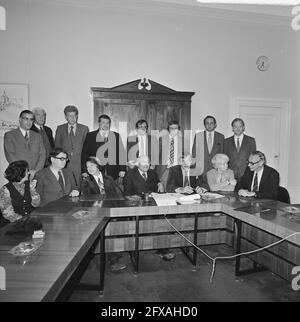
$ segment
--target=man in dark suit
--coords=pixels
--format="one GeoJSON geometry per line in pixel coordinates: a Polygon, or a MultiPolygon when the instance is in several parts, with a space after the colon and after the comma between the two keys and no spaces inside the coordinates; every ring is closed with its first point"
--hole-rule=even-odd
{"type": "Polygon", "coordinates": [[[154,170],[150,169],[150,164],[148,156],[142,156],[137,159],[137,166],[127,172],[124,178],[124,195],[137,195],[141,196],[145,193],[158,192],[163,192],[163,185],[159,182],[157,174],[154,170]]]}
{"type": "Polygon", "coordinates": [[[181,156],[189,153],[190,147],[182,132],[178,120],[172,120],[168,122],[168,130],[162,130],[159,139],[159,164],[156,168],[159,180],[161,181],[163,185],[166,191],[166,187],[170,168],[174,166],[179,165],[181,156]]]}
{"type": "MultiPolygon", "coordinates": [[[[46,161],[50,154],[50,152],[54,149],[55,143],[54,145],[54,140],[52,130],[51,128],[45,125],[46,119],[46,114],[45,110],[39,107],[37,107],[32,110],[32,111],[34,115],[34,122],[31,128],[31,130],[41,135],[44,145],[46,153],[46,161]]],[[[46,162],[45,165],[46,167],[46,162]]]]}
{"type": "Polygon", "coordinates": [[[166,192],[172,192],[188,194],[194,193],[196,191],[199,193],[203,193],[210,189],[207,184],[204,180],[202,175],[198,176],[194,176],[191,172],[191,166],[193,165],[193,161],[191,155],[187,155],[186,157],[182,157],[180,164],[182,165],[178,165],[171,168],[170,169],[168,178],[166,192]]]}
{"type": "Polygon", "coordinates": [[[36,172],[44,167],[46,157],[44,145],[41,136],[30,129],[31,129],[34,119],[33,113],[29,110],[25,110],[20,113],[19,120],[19,128],[6,132],[4,136],[4,150],[6,158],[9,163],[16,161],[23,160],[27,161],[29,165],[29,169],[31,173],[31,178],[33,178],[36,172]]]}
{"type": "Polygon", "coordinates": [[[245,129],[245,125],[243,119],[237,118],[232,121],[231,125],[234,135],[230,137],[225,139],[224,146],[224,152],[229,158],[229,168],[234,171],[235,178],[239,181],[243,175],[246,169],[247,165],[247,161],[249,156],[252,152],[256,151],[256,143],[254,138],[244,134],[245,129]]]}
{"type": "Polygon", "coordinates": [[[69,195],[72,197],[76,197],[79,196],[79,192],[75,183],[74,177],[68,169],[65,169],[66,163],[68,159],[67,153],[60,148],[56,148],[50,153],[49,160],[50,166],[41,170],[36,173],[37,186],[36,187],[37,192],[39,193],[41,198],[41,202],[40,206],[43,206],[51,202],[59,199],[64,196],[69,195]]]}
{"type": "Polygon", "coordinates": [[[86,136],[90,129],[86,126],[78,123],[78,110],[76,106],[70,105],[65,107],[64,112],[67,123],[58,126],[56,131],[55,140],[55,148],[61,148],[67,152],[69,161],[67,165],[67,169],[71,172],[78,188],[79,189],[81,181],[81,157],[82,149],[86,136]]]}
{"type": "Polygon", "coordinates": [[[99,129],[88,133],[84,142],[81,158],[82,168],[82,172],[86,177],[86,162],[88,157],[92,156],[97,157],[100,161],[102,167],[102,171],[107,175],[112,177],[115,180],[120,177],[124,177],[126,168],[126,152],[119,133],[110,130],[111,122],[111,118],[107,115],[104,114],[99,116],[98,120],[99,124],[99,129]]]}
{"type": "MultiPolygon", "coordinates": [[[[153,164],[151,157],[152,156],[151,151],[153,147],[154,151],[157,147],[157,155],[154,155],[153,154],[153,158],[157,157],[156,163],[154,159],[154,164],[158,164],[159,158],[158,160],[158,140],[154,137],[148,134],[147,135],[148,128],[148,124],[146,120],[142,119],[136,122],[136,135],[129,136],[127,140],[127,154],[128,164],[131,169],[133,168],[138,157],[143,156],[148,156],[150,160],[151,164],[153,164]]],[[[155,154],[155,150],[154,153],[155,154]]]]}
{"type": "Polygon", "coordinates": [[[223,134],[215,131],[217,124],[216,120],[214,116],[209,115],[204,118],[203,123],[205,127],[205,131],[197,133],[195,136],[192,151],[192,155],[196,160],[202,160],[203,164],[199,165],[203,170],[202,174],[205,176],[208,171],[213,168],[212,162],[211,161],[215,154],[223,153],[224,147],[224,139],[225,139],[223,134]]]}
{"type": "Polygon", "coordinates": [[[266,165],[266,159],[264,154],[260,151],[256,151],[250,154],[248,162],[248,167],[245,172],[241,179],[236,186],[235,190],[238,191],[239,196],[248,197],[252,197],[272,199],[276,200],[278,196],[279,182],[279,173],[274,169],[266,165]]]}

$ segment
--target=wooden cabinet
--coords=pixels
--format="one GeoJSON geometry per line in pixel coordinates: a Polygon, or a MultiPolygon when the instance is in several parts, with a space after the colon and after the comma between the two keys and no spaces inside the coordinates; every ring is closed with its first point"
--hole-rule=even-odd
{"type": "Polygon", "coordinates": [[[146,82],[139,79],[134,81],[111,88],[96,87],[92,87],[91,90],[93,96],[94,108],[94,129],[98,128],[98,117],[102,114],[106,114],[110,116],[112,120],[111,129],[118,132],[122,133],[120,126],[126,126],[128,134],[135,129],[135,123],[140,119],[145,119],[149,124],[149,130],[161,130],[167,128],[168,121],[175,119],[179,121],[182,130],[191,130],[191,98],[195,92],[179,92],[150,80],[147,87],[146,82]]]}

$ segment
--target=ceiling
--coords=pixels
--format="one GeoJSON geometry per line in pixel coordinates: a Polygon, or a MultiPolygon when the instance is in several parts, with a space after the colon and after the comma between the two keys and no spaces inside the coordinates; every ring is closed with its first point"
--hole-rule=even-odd
{"type": "MultiPolygon", "coordinates": [[[[268,15],[288,17],[292,16],[291,11],[294,6],[286,5],[264,5],[266,4],[258,5],[253,5],[249,4],[245,5],[239,4],[206,4],[197,2],[197,0],[151,0],[149,1],[166,3],[178,5],[192,6],[197,7],[212,8],[223,10],[227,10],[245,12],[261,14],[268,15]]],[[[293,0],[297,2],[300,4],[300,0],[293,0]]]]}

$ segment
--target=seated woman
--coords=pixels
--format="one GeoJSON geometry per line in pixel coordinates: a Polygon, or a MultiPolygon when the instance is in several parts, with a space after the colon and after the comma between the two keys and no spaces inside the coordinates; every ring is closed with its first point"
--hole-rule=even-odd
{"type": "Polygon", "coordinates": [[[87,171],[89,176],[83,178],[81,185],[81,194],[98,194],[105,195],[118,198],[123,196],[122,191],[114,181],[112,177],[107,176],[101,172],[100,160],[95,157],[89,157],[86,162],[87,171]]]}
{"type": "Polygon", "coordinates": [[[207,172],[207,181],[211,191],[234,191],[236,183],[237,183],[235,179],[234,178],[234,172],[230,169],[228,169],[228,166],[229,158],[227,155],[223,154],[216,154],[212,159],[212,163],[214,167],[214,168],[207,172]]]}
{"type": "Polygon", "coordinates": [[[3,226],[5,221],[10,222],[14,222],[20,219],[24,216],[29,215],[35,208],[39,206],[40,202],[40,196],[37,192],[35,187],[36,185],[36,180],[30,181],[29,170],[29,166],[27,162],[23,160],[13,162],[9,165],[5,171],[5,177],[9,182],[3,186],[0,190],[0,209],[3,217],[1,221],[3,226]]]}
{"type": "Polygon", "coordinates": [[[60,148],[55,148],[50,154],[48,160],[49,166],[41,170],[36,173],[35,177],[37,181],[37,191],[41,197],[41,207],[51,202],[59,199],[64,196],[68,195],[72,197],[79,196],[79,192],[76,188],[74,177],[71,172],[67,169],[65,169],[66,163],[68,159],[67,154],[60,148]]]}

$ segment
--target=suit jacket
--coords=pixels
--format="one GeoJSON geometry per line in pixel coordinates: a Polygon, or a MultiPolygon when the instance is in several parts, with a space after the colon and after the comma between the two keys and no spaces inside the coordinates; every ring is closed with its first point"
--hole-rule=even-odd
{"type": "MultiPolygon", "coordinates": [[[[159,141],[154,137],[150,135],[146,135],[146,154],[149,158],[152,165],[157,165],[159,161],[159,157],[158,156],[159,152],[159,148],[158,147],[159,141]]],[[[138,159],[139,153],[138,137],[139,136],[136,135],[128,137],[127,142],[127,160],[129,161],[138,159]]]]}
{"type": "Polygon", "coordinates": [[[46,162],[49,155],[54,148],[55,144],[54,143],[53,133],[51,128],[45,125],[43,126],[44,132],[44,133],[33,124],[31,128],[31,130],[41,135],[43,140],[44,145],[46,152],[46,162]]]}
{"type": "Polygon", "coordinates": [[[158,187],[157,185],[159,181],[157,175],[157,173],[153,170],[149,169],[147,173],[147,180],[144,179],[139,172],[138,168],[136,167],[134,168],[129,170],[126,174],[123,181],[124,185],[124,194],[127,195],[141,195],[146,192],[156,192],[158,191],[158,187]]]}
{"type": "Polygon", "coordinates": [[[28,162],[30,170],[35,170],[37,171],[43,168],[45,163],[46,158],[46,154],[43,142],[41,136],[33,131],[29,130],[29,143],[27,144],[23,135],[20,129],[14,129],[5,133],[4,138],[4,150],[6,158],[9,163],[20,160],[24,160],[28,162]]]}
{"type": "MultiPolygon", "coordinates": [[[[126,152],[123,144],[119,134],[110,130],[108,137],[108,143],[110,142],[113,144],[112,148],[115,153],[115,160],[114,164],[109,164],[109,162],[105,165],[102,166],[102,170],[106,175],[111,176],[115,181],[119,176],[119,171],[126,171],[126,152]]],[[[90,156],[94,156],[94,157],[103,152],[105,157],[109,157],[108,152],[105,152],[100,149],[99,148],[106,143],[102,137],[102,141],[96,142],[97,135],[100,130],[96,130],[88,133],[84,142],[81,158],[82,172],[86,172],[86,161],[90,156]]]]}
{"type": "Polygon", "coordinates": [[[73,176],[68,169],[62,169],[63,174],[65,182],[65,189],[63,190],[60,184],[55,176],[52,172],[49,167],[47,167],[37,172],[35,178],[37,181],[36,189],[39,194],[41,198],[41,202],[40,206],[43,206],[53,201],[57,200],[66,195],[70,194],[72,190],[77,189],[74,181],[73,176]]]}
{"type": "Polygon", "coordinates": [[[81,124],[77,124],[74,140],[73,138],[73,147],[70,136],[68,132],[68,122],[57,127],[55,138],[55,148],[59,147],[63,149],[67,152],[69,160],[67,164],[67,168],[73,173],[76,179],[76,183],[79,187],[81,179],[81,155],[84,142],[87,134],[89,130],[87,126],[81,124]]]}
{"type": "Polygon", "coordinates": [[[235,178],[239,181],[243,175],[247,166],[247,161],[249,156],[252,152],[256,151],[256,143],[254,138],[246,135],[244,133],[244,136],[239,152],[237,151],[234,140],[234,136],[225,139],[224,146],[224,152],[229,158],[229,168],[233,170],[235,175],[235,178]]]}
{"type": "MultiPolygon", "coordinates": [[[[54,149],[55,144],[54,142],[53,133],[51,128],[45,125],[44,124],[43,128],[48,138],[51,148],[54,149]]],[[[37,133],[40,133],[40,131],[35,125],[34,123],[31,128],[31,130],[37,133]]]]}
{"type": "Polygon", "coordinates": [[[224,153],[224,142],[225,138],[224,135],[216,131],[215,130],[213,144],[210,154],[209,152],[207,144],[207,137],[208,133],[209,132],[206,131],[202,132],[196,133],[193,144],[192,150],[192,154],[193,158],[199,159],[199,157],[201,161],[202,159],[203,165],[201,163],[200,167],[203,167],[203,174],[205,175],[209,170],[213,168],[212,163],[211,161],[215,154],[222,153],[224,153]]]}
{"type": "MultiPolygon", "coordinates": [[[[106,195],[114,197],[121,197],[124,195],[123,194],[121,190],[113,180],[112,178],[102,173],[104,186],[105,191],[106,195]]],[[[95,180],[95,178],[91,175],[89,175],[89,176],[83,179],[81,185],[81,193],[84,194],[100,194],[100,190],[98,184],[95,180]]]]}
{"type": "MultiPolygon", "coordinates": [[[[276,200],[278,196],[279,182],[279,174],[276,170],[271,167],[264,165],[263,173],[261,179],[259,186],[259,191],[256,192],[257,198],[263,198],[272,199],[276,200]]],[[[237,191],[241,189],[246,189],[251,192],[251,187],[253,179],[254,172],[247,167],[244,174],[241,179],[236,186],[235,190],[237,191]]]]}
{"type": "MultiPolygon", "coordinates": [[[[183,187],[184,182],[183,181],[183,176],[182,169],[180,165],[175,166],[170,168],[166,187],[166,192],[175,192],[176,188],[183,187]]],[[[203,177],[204,176],[190,176],[189,178],[191,188],[202,187],[206,189],[209,190],[209,188],[203,177]]]]}

